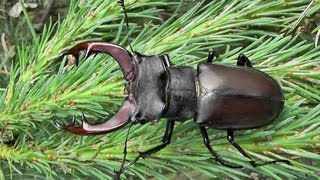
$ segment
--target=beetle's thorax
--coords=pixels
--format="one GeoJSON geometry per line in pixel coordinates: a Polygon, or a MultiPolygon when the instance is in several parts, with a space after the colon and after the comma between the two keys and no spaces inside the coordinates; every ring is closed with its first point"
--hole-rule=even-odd
{"type": "Polygon", "coordinates": [[[156,121],[163,117],[174,120],[183,120],[191,118],[194,116],[194,111],[196,103],[195,84],[195,78],[196,74],[194,69],[190,67],[178,67],[180,68],[170,67],[168,55],[158,56],[146,56],[138,54],[132,57],[132,60],[135,65],[135,74],[131,81],[129,81],[126,87],[127,92],[135,107],[133,109],[131,120],[137,122],[143,123],[145,122],[156,121]]]}
{"type": "Polygon", "coordinates": [[[173,120],[180,121],[192,118],[194,117],[196,106],[196,71],[192,67],[181,66],[177,67],[168,67],[167,70],[168,78],[166,90],[167,100],[167,108],[165,112],[164,117],[173,120]]]}

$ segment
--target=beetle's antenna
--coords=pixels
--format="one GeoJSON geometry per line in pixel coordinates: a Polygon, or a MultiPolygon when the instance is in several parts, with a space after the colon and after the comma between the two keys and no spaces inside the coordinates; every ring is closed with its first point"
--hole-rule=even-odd
{"type": "Polygon", "coordinates": [[[126,160],[127,150],[127,146],[128,138],[130,131],[131,127],[135,124],[132,122],[129,127],[127,133],[125,141],[125,144],[123,152],[124,154],[122,161],[122,162],[121,166],[118,172],[117,170],[116,173],[117,179],[120,179],[120,177],[123,172],[123,170],[124,164],[126,160]]]}
{"type": "Polygon", "coordinates": [[[118,2],[122,7],[124,12],[125,18],[126,28],[126,32],[128,35],[128,43],[132,52],[134,52],[133,48],[132,48],[130,39],[129,30],[128,16],[127,13],[124,3],[124,0],[118,0],[118,2]]]}

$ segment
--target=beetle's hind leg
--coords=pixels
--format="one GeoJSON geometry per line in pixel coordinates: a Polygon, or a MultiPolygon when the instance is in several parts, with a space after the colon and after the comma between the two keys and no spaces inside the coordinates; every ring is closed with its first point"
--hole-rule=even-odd
{"type": "Polygon", "coordinates": [[[238,57],[237,61],[237,65],[240,66],[244,66],[253,68],[252,67],[252,65],[249,59],[244,54],[240,54],[238,57]]]}
{"type": "Polygon", "coordinates": [[[233,130],[228,130],[227,133],[227,139],[241,154],[246,157],[250,159],[251,160],[250,162],[253,167],[256,167],[265,165],[270,164],[274,164],[279,162],[284,163],[291,165],[290,161],[286,160],[277,160],[265,162],[259,163],[255,162],[240,146],[240,145],[235,142],[234,139],[234,134],[233,130]]]}
{"type": "Polygon", "coordinates": [[[222,159],[212,148],[210,145],[210,141],[208,136],[207,131],[205,127],[200,126],[201,134],[202,134],[204,143],[207,148],[215,159],[217,161],[221,164],[228,167],[233,168],[242,168],[242,166],[234,165],[230,164],[222,159]]]}

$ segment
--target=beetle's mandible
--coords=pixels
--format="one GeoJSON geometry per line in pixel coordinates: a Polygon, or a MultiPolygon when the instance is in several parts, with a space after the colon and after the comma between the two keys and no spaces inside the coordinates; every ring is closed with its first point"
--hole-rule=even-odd
{"type": "MultiPolygon", "coordinates": [[[[193,119],[199,126],[205,145],[216,160],[223,165],[236,168],[241,166],[234,165],[222,159],[211,147],[207,132],[206,127],[224,130],[227,130],[227,140],[244,156],[252,160],[250,162],[254,167],[278,162],[290,164],[289,160],[277,160],[259,163],[255,162],[234,140],[234,130],[240,130],[258,128],[267,125],[277,118],[283,109],[284,105],[284,97],[281,89],[275,80],[268,75],[260,71],[253,68],[250,61],[245,55],[241,54],[238,58],[236,66],[232,66],[213,64],[214,52],[209,52],[207,63],[199,64],[196,69],[185,66],[171,66],[170,60],[168,55],[159,55],[147,56],[136,53],[132,54],[124,48],[114,44],[101,42],[84,42],[67,51],[62,55],[71,54],[77,58],[80,51],[85,50],[87,55],[94,53],[106,53],[112,56],[118,63],[127,82],[125,88],[127,95],[120,109],[111,119],[99,124],[89,124],[84,116],[80,126],[75,126],[74,123],[67,125],[57,124],[65,130],[78,135],[92,135],[109,133],[123,127],[130,122],[139,123],[144,123],[158,120],[162,118],[167,118],[167,124],[162,144],[144,152],[140,152],[137,158],[131,162],[128,166],[124,167],[124,160],[118,175],[140,159],[146,157],[166,147],[170,142],[175,122],[193,119]]],[[[125,14],[127,19],[125,8],[122,2],[125,14]]]]}

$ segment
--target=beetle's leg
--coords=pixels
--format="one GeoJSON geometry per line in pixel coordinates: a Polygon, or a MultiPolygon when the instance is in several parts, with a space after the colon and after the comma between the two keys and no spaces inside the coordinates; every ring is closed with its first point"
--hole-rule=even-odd
{"type": "Polygon", "coordinates": [[[118,177],[125,171],[131,167],[133,165],[141,158],[145,158],[159,151],[164,148],[169,144],[170,144],[173,131],[174,127],[174,125],[175,121],[169,120],[168,121],[166,127],[165,133],[162,140],[163,143],[162,144],[155,147],[144,152],[139,152],[139,155],[125,167],[120,169],[117,173],[118,177]]]}
{"type": "Polygon", "coordinates": [[[217,51],[209,51],[208,56],[207,63],[212,63],[214,58],[217,58],[218,56],[216,52],[217,51]]]}
{"type": "MultiPolygon", "coordinates": [[[[133,123],[132,122],[128,129],[125,141],[125,144],[123,152],[124,155],[122,161],[120,168],[120,172],[119,170],[120,173],[123,168],[126,160],[127,152],[127,144],[128,138],[130,131],[131,127],[135,124],[133,123]]],[[[116,171],[117,174],[116,179],[120,179],[120,175],[122,175],[116,171]]]]}
{"type": "Polygon", "coordinates": [[[250,159],[251,160],[250,162],[253,167],[261,166],[269,164],[273,164],[279,162],[285,163],[290,165],[291,164],[290,161],[286,160],[277,160],[271,161],[260,163],[255,162],[240,146],[240,145],[235,142],[234,141],[234,134],[233,130],[228,130],[227,133],[227,139],[241,154],[246,157],[250,159]]]}
{"type": "Polygon", "coordinates": [[[238,57],[237,61],[237,65],[240,66],[252,67],[252,65],[249,59],[244,54],[240,54],[238,57]]]}
{"type": "Polygon", "coordinates": [[[132,49],[129,33],[129,25],[127,12],[124,2],[124,0],[119,0],[117,1],[123,9],[124,15],[126,26],[126,34],[128,34],[128,36],[127,40],[129,45],[132,52],[134,52],[133,47],[132,49]]]}
{"type": "Polygon", "coordinates": [[[221,164],[228,167],[233,168],[241,168],[242,166],[233,165],[226,162],[214,151],[210,145],[210,140],[208,136],[207,131],[205,127],[200,126],[201,133],[203,137],[204,143],[207,148],[214,157],[216,161],[217,161],[221,164]]]}

